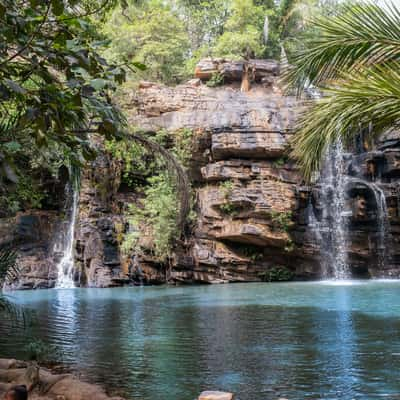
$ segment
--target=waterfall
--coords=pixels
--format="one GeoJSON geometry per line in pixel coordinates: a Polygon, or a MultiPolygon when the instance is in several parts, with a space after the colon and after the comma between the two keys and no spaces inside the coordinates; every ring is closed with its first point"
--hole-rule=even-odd
{"type": "Polygon", "coordinates": [[[77,213],[78,208],[79,192],[76,185],[67,184],[66,189],[67,197],[72,197],[72,203],[69,211],[67,215],[69,218],[65,235],[61,235],[61,241],[55,245],[62,253],[62,257],[57,266],[57,278],[55,288],[71,288],[75,287],[73,278],[74,266],[74,237],[77,213]]]}
{"type": "Polygon", "coordinates": [[[389,223],[388,218],[388,214],[385,195],[382,189],[380,189],[376,184],[372,183],[370,185],[372,189],[375,196],[377,215],[378,239],[377,247],[379,259],[379,266],[384,268],[386,260],[386,239],[388,231],[388,225],[389,223]]]}
{"type": "Polygon", "coordinates": [[[319,182],[321,189],[321,195],[320,202],[322,213],[318,220],[314,215],[309,219],[317,239],[321,245],[323,278],[333,278],[339,280],[350,278],[349,268],[347,262],[347,234],[348,228],[346,208],[346,187],[347,179],[344,172],[344,156],[342,143],[338,141],[329,148],[321,174],[319,182]]]}

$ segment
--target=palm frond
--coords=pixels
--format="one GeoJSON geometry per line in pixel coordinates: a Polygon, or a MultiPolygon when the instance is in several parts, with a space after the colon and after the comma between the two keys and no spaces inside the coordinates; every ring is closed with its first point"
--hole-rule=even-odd
{"type": "Polygon", "coordinates": [[[3,321],[10,322],[14,324],[22,323],[25,326],[28,315],[24,309],[11,302],[9,297],[3,294],[1,288],[4,282],[9,283],[13,282],[19,275],[19,270],[17,262],[17,252],[10,246],[3,246],[0,250],[0,313],[1,317],[0,322],[3,321]]]}
{"type": "Polygon", "coordinates": [[[0,282],[7,281],[11,281],[15,280],[19,272],[16,261],[17,259],[17,253],[12,247],[6,246],[0,249],[0,282]]]}
{"type": "Polygon", "coordinates": [[[400,119],[400,63],[391,63],[372,67],[356,73],[345,75],[340,87],[331,87],[326,90],[327,96],[310,105],[310,107],[301,117],[298,124],[298,131],[292,142],[292,156],[297,159],[305,177],[309,181],[315,171],[320,169],[321,161],[329,146],[340,138],[347,144],[361,129],[368,128],[372,123],[371,135],[377,136],[387,129],[399,123],[400,119]]]}
{"type": "Polygon", "coordinates": [[[301,51],[294,57],[291,68],[286,71],[283,78],[284,82],[301,90],[309,84],[319,85],[332,80],[340,78],[344,71],[350,72],[373,65],[396,61],[400,61],[400,9],[391,3],[384,8],[371,3],[363,3],[354,5],[345,5],[337,15],[332,17],[321,17],[310,22],[320,31],[320,35],[312,40],[306,49],[301,51]]]}
{"type": "Polygon", "coordinates": [[[16,325],[20,325],[25,326],[30,319],[30,315],[26,311],[26,310],[10,301],[10,297],[0,294],[0,326],[5,322],[9,324],[16,325]]]}

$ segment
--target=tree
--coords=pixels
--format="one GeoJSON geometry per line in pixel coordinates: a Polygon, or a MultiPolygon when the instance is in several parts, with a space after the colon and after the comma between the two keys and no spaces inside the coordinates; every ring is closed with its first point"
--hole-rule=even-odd
{"type": "Polygon", "coordinates": [[[298,159],[306,179],[310,180],[314,172],[320,168],[321,160],[330,145],[338,140],[348,142],[362,130],[366,131],[370,136],[376,136],[399,123],[400,119],[400,10],[393,4],[382,7],[369,3],[347,5],[334,17],[317,19],[312,22],[320,29],[320,35],[312,39],[308,48],[298,53],[294,58],[292,68],[287,72],[286,81],[297,88],[299,93],[311,84],[321,88],[323,96],[312,104],[299,121],[299,130],[294,139],[292,155],[298,159]]]}
{"type": "Polygon", "coordinates": [[[124,65],[110,64],[99,54],[108,42],[97,31],[92,18],[101,18],[116,4],[115,0],[99,0],[79,2],[75,0],[56,0],[30,1],[0,0],[0,7],[0,208],[19,209],[16,205],[22,197],[35,198],[35,184],[32,180],[31,163],[39,158],[61,160],[66,164],[77,166],[94,155],[88,136],[93,132],[108,136],[117,136],[124,124],[124,117],[111,100],[111,94],[125,78],[124,65]],[[14,201],[8,189],[12,186],[25,193],[14,201]]]}
{"type": "Polygon", "coordinates": [[[255,5],[253,0],[233,0],[232,3],[230,15],[226,21],[223,34],[219,37],[213,50],[213,54],[217,56],[224,56],[230,58],[257,57],[261,57],[265,51],[262,35],[265,17],[265,11],[264,7],[255,5]]]}
{"type": "Polygon", "coordinates": [[[188,57],[189,49],[189,39],[183,22],[168,3],[158,0],[151,0],[138,5],[132,4],[127,8],[119,7],[115,10],[104,28],[104,32],[112,41],[113,45],[106,53],[110,58],[118,62],[134,61],[147,66],[146,70],[139,74],[139,78],[162,81],[169,83],[176,83],[182,78],[184,63],[188,57]]]}
{"type": "Polygon", "coordinates": [[[2,122],[1,152],[6,154],[12,140],[16,139],[15,147],[21,138],[31,137],[38,147],[48,146],[52,142],[62,143],[67,150],[71,150],[71,157],[77,156],[75,151],[80,150],[83,156],[90,156],[87,132],[95,131],[104,134],[115,134],[118,130],[123,118],[111,101],[109,94],[117,84],[124,80],[125,72],[121,66],[111,65],[100,55],[99,50],[108,43],[99,36],[90,20],[89,15],[99,12],[111,4],[108,0],[100,4],[94,1],[88,9],[77,7],[77,0],[65,1],[56,0],[34,1],[17,1],[3,0],[0,4],[0,106],[2,110],[2,122]],[[21,132],[19,138],[17,132],[21,132]]]}

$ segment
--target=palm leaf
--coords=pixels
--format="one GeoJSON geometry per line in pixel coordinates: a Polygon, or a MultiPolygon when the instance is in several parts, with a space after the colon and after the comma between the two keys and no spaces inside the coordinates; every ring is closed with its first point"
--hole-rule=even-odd
{"type": "Polygon", "coordinates": [[[400,63],[391,63],[371,67],[360,72],[344,75],[340,87],[331,87],[326,90],[327,96],[310,105],[309,109],[301,116],[298,125],[298,131],[292,142],[292,156],[297,159],[306,179],[311,180],[314,172],[320,169],[322,159],[330,145],[340,139],[348,143],[362,130],[372,125],[371,135],[377,136],[400,122],[400,63]]]}
{"type": "Polygon", "coordinates": [[[9,322],[17,323],[21,322],[25,325],[27,315],[25,311],[11,302],[8,296],[5,296],[1,291],[1,287],[4,282],[8,283],[14,281],[18,277],[19,273],[17,262],[17,252],[10,246],[5,246],[0,249],[0,314],[2,314],[2,322],[4,318],[9,322]]]}
{"type": "Polygon", "coordinates": [[[18,274],[18,270],[16,262],[17,256],[16,251],[10,247],[6,247],[0,250],[0,281],[11,281],[16,278],[18,274]]]}
{"type": "Polygon", "coordinates": [[[311,21],[314,26],[320,30],[320,34],[309,43],[307,49],[301,51],[294,57],[291,68],[286,71],[283,78],[284,82],[301,90],[309,84],[320,85],[326,82],[340,78],[344,71],[353,72],[363,67],[400,60],[400,10],[392,3],[383,8],[371,3],[362,3],[360,4],[343,6],[340,13],[333,17],[321,17],[317,20],[311,21]]]}

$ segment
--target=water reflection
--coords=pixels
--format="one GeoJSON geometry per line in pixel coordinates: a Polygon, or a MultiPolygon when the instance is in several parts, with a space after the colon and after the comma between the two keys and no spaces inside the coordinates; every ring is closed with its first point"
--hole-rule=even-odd
{"type": "MultiPolygon", "coordinates": [[[[193,398],[203,389],[234,390],[240,400],[276,400],[279,396],[291,399],[352,399],[375,400],[383,396],[394,400],[400,392],[400,383],[397,376],[400,365],[400,341],[398,337],[400,326],[400,283],[370,282],[354,282],[350,285],[330,285],[322,283],[229,285],[211,287],[54,290],[16,293],[17,302],[30,305],[37,313],[38,324],[35,334],[47,342],[61,346],[67,360],[82,377],[106,385],[115,394],[123,395],[133,400],[185,400],[193,398]]],[[[23,344],[27,339],[25,331],[12,331],[3,326],[0,356],[24,357],[23,344]]]]}

